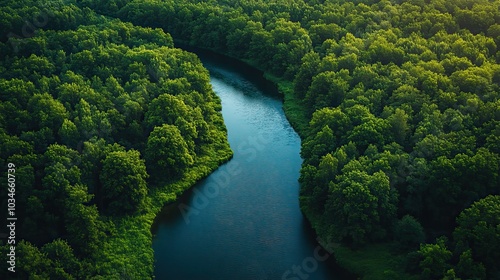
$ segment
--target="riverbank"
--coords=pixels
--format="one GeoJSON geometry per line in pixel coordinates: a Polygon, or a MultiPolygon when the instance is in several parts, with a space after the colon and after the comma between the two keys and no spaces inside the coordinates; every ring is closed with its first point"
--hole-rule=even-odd
{"type": "Polygon", "coordinates": [[[114,219],[115,228],[113,234],[104,242],[101,253],[103,257],[102,262],[99,264],[98,271],[118,271],[119,275],[133,279],[149,279],[154,278],[154,252],[152,246],[153,234],[152,236],[151,228],[156,217],[164,206],[175,201],[180,194],[194,186],[198,182],[207,176],[232,157],[232,152],[229,145],[213,145],[211,149],[210,155],[204,156],[191,168],[187,171],[179,181],[166,185],[152,188],[147,197],[146,207],[144,211],[133,216],[128,216],[124,218],[114,219]],[[145,269],[137,269],[138,266],[145,269]]]}
{"type": "MultiPolygon", "coordinates": [[[[389,243],[383,243],[371,244],[357,250],[353,250],[348,247],[337,243],[334,246],[327,241],[327,236],[320,233],[321,222],[319,218],[314,216],[313,213],[301,207],[303,214],[310,223],[318,236],[318,240],[321,246],[322,246],[334,255],[338,264],[353,274],[358,275],[360,279],[369,280],[402,279],[412,279],[410,275],[405,273],[404,270],[406,255],[401,255],[395,254],[391,248],[394,247],[389,243]]],[[[302,101],[295,96],[292,82],[265,72],[264,77],[276,84],[280,92],[283,96],[284,103],[283,107],[286,115],[293,128],[298,132],[302,139],[306,138],[308,127],[308,119],[306,116],[306,111],[302,101]]]]}
{"type": "Polygon", "coordinates": [[[263,73],[263,77],[274,84],[278,90],[278,92],[283,101],[283,108],[286,116],[290,124],[299,135],[302,140],[305,138],[308,128],[308,120],[303,101],[295,96],[293,86],[293,81],[288,80],[274,75],[266,71],[256,62],[250,59],[244,59],[225,53],[221,53],[214,49],[189,46],[189,42],[173,38],[174,39],[175,46],[188,50],[202,50],[212,52],[238,61],[263,73]]]}
{"type": "MultiPolygon", "coordinates": [[[[336,243],[333,245],[327,241],[328,239],[326,235],[322,234],[320,230],[321,224],[319,217],[315,217],[313,213],[301,207],[303,214],[310,223],[318,236],[318,242],[327,250],[333,253],[338,264],[354,275],[358,275],[360,279],[369,280],[402,279],[412,279],[411,276],[404,272],[404,262],[406,255],[393,254],[390,243],[384,243],[370,244],[363,248],[357,250],[353,250],[346,246],[336,243]]],[[[303,140],[306,137],[308,128],[308,120],[303,102],[294,95],[293,82],[289,81],[266,72],[263,77],[275,83],[283,97],[284,102],[283,107],[288,120],[303,140]]],[[[251,65],[256,65],[250,62],[251,65]]]]}
{"type": "MultiPolygon", "coordinates": [[[[311,258],[317,247],[314,233],[300,211],[297,197],[299,189],[298,177],[302,161],[300,157],[300,138],[290,125],[284,114],[282,100],[273,84],[264,79],[262,72],[239,61],[204,51],[194,50],[210,73],[212,86],[222,100],[224,121],[228,130],[228,140],[234,151],[234,157],[228,164],[238,166],[241,171],[221,180],[225,168],[219,169],[197,185],[193,191],[189,191],[176,203],[162,211],[155,224],[153,244],[156,262],[155,276],[159,279],[256,279],[282,279],[293,266],[311,258]],[[193,210],[181,215],[177,209],[180,205],[193,210]],[[220,186],[220,191],[213,195],[214,183],[220,186]],[[192,271],[192,267],[197,267],[197,271],[192,271]]],[[[316,271],[310,272],[309,279],[349,279],[338,266],[331,264],[333,257],[327,262],[318,262],[316,271]]]]}
{"type": "MultiPolygon", "coordinates": [[[[301,207],[302,212],[305,217],[310,223],[315,232],[318,236],[317,240],[323,247],[333,254],[338,264],[354,275],[357,275],[359,279],[373,280],[392,279],[412,279],[412,276],[404,272],[406,254],[397,253],[391,248],[395,247],[390,243],[379,243],[366,245],[365,247],[355,250],[337,243],[333,245],[328,243],[326,234],[322,234],[321,228],[322,224],[319,218],[310,211],[301,207]]],[[[204,49],[212,52],[238,60],[262,72],[265,79],[275,84],[283,101],[283,108],[286,116],[289,122],[294,129],[300,136],[303,141],[307,135],[309,122],[303,102],[294,93],[293,82],[267,72],[254,61],[247,59],[242,59],[210,49],[204,49]]],[[[184,47],[186,43],[182,41],[176,41],[176,45],[180,44],[184,47]]]]}

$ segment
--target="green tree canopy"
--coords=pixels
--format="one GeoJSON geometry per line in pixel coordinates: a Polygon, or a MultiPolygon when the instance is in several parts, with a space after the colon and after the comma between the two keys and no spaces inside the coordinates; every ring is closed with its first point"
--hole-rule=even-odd
{"type": "Polygon", "coordinates": [[[100,175],[100,179],[102,186],[102,193],[104,201],[104,206],[107,212],[114,215],[122,215],[128,213],[132,213],[144,205],[143,203],[148,191],[146,181],[148,176],[144,160],[140,159],[140,152],[133,150],[127,151],[117,151],[109,153],[102,162],[103,167],[100,175]]]}
{"type": "Polygon", "coordinates": [[[500,272],[497,262],[500,257],[500,196],[496,195],[490,195],[476,202],[470,207],[466,209],[458,216],[457,221],[458,225],[453,234],[454,239],[457,244],[457,250],[460,252],[466,252],[470,250],[469,254],[471,259],[477,264],[482,263],[486,270],[486,274],[488,278],[494,278],[498,276],[500,272]]]}
{"type": "Polygon", "coordinates": [[[148,164],[151,168],[151,173],[156,175],[163,174],[174,178],[182,175],[186,168],[193,164],[193,159],[189,152],[188,147],[179,130],[176,126],[168,124],[164,124],[153,129],[148,138],[145,157],[148,164]]]}

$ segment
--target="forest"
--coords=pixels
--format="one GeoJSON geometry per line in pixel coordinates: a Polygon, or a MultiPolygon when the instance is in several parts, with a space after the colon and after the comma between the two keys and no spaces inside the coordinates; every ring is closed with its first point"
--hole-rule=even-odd
{"type": "Polygon", "coordinates": [[[30,261],[21,268],[26,274],[67,279],[104,275],[150,276],[152,261],[142,274],[132,274],[117,262],[113,267],[90,264],[119,253],[98,249],[110,243],[130,217],[143,213],[159,191],[166,202],[168,194],[180,192],[175,183],[193,177],[196,166],[205,173],[230,156],[218,99],[210,90],[207,72],[196,57],[173,47],[173,41],[211,50],[237,58],[264,70],[284,94],[285,112],[302,139],[301,209],[322,239],[341,244],[334,252],[339,263],[365,279],[500,279],[500,106],[500,0],[350,0],[274,0],[270,1],[180,0],[49,1],[49,7],[38,1],[10,1],[1,8],[0,30],[13,31],[0,36],[1,163],[16,162],[19,180],[31,188],[17,194],[18,203],[25,205],[23,239],[18,249],[30,261]],[[25,19],[44,24],[43,10],[48,16],[43,28],[26,27],[25,19]],[[168,182],[163,182],[158,170],[168,170],[168,182]],[[34,31],[27,36],[20,35],[28,29],[34,31]],[[136,188],[120,189],[132,183],[136,188]]]}
{"type": "MultiPolygon", "coordinates": [[[[12,37],[0,44],[1,61],[0,66],[0,129],[2,166],[14,165],[17,189],[15,193],[16,211],[17,266],[15,276],[19,279],[82,279],[93,278],[141,279],[153,277],[153,259],[150,230],[152,219],[160,207],[231,156],[222,119],[220,101],[210,87],[208,72],[195,55],[173,47],[172,37],[160,29],[146,28],[103,17],[88,9],[62,3],[51,15],[36,1],[13,1],[2,9],[2,30],[22,30],[22,22],[16,19],[29,18],[41,25],[46,17],[46,27],[33,30],[31,36],[24,38],[12,37]]],[[[2,209],[7,210],[7,188],[1,187],[2,209]]],[[[2,246],[2,268],[5,264],[9,246],[2,246]]],[[[14,279],[7,269],[1,269],[1,279],[14,279]]],[[[7,181],[7,173],[2,172],[2,184],[7,181]]],[[[2,211],[2,220],[6,220],[7,211],[2,211]]]]}

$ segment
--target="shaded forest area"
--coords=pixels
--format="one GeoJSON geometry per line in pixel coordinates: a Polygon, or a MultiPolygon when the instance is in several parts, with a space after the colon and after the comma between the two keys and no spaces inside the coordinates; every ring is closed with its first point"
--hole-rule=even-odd
{"type": "MultiPolygon", "coordinates": [[[[287,115],[302,137],[301,207],[323,239],[343,244],[335,253],[340,263],[370,279],[490,279],[500,278],[500,271],[497,264],[500,260],[500,94],[500,0],[430,0],[394,1],[383,0],[271,1],[179,1],[121,0],[109,1],[81,0],[50,22],[54,29],[77,28],[80,17],[92,22],[93,11],[144,27],[161,28],[175,39],[199,47],[207,48],[245,60],[261,68],[277,81],[285,95],[287,115]]],[[[76,113],[77,103],[70,108],[60,96],[53,96],[62,106],[45,99],[51,88],[49,84],[36,98],[25,98],[26,109],[20,110],[10,109],[8,116],[23,118],[22,111],[35,110],[37,104],[48,104],[65,108],[56,119],[39,117],[44,120],[29,132],[49,125],[56,143],[62,144],[63,119],[71,120],[81,135],[76,113]],[[56,135],[57,121],[61,127],[56,135]]],[[[149,141],[143,135],[142,146],[133,139],[117,139],[132,161],[134,150],[147,155],[149,141]]],[[[156,120],[143,108],[142,133],[150,132],[156,120]]],[[[10,56],[2,65],[28,59],[43,49],[34,48],[21,56],[10,56]]],[[[114,76],[125,92],[130,94],[124,69],[116,69],[114,76]]],[[[11,18],[12,12],[7,11],[1,28],[22,24],[22,16],[11,18]]],[[[14,132],[23,128],[6,126],[4,135],[28,142],[14,132]]],[[[100,202],[111,212],[113,208],[95,193],[92,204],[100,211],[100,202]]],[[[88,67],[89,74],[70,69],[75,75],[103,77],[110,74],[93,74],[97,67],[88,67]]],[[[183,165],[191,165],[192,148],[187,142],[183,165]]],[[[112,109],[95,107],[103,115],[113,116],[112,109]]],[[[18,45],[36,44],[38,35],[18,45]]],[[[1,46],[2,52],[17,40],[11,39],[1,46]]],[[[113,123],[110,135],[120,134],[113,123]]],[[[85,151],[71,145],[82,158],[85,151]]],[[[109,82],[101,77],[102,89],[109,82]]],[[[129,25],[113,20],[112,24],[129,25]]],[[[181,99],[187,107],[190,101],[181,99]]]]}
{"type": "MultiPolygon", "coordinates": [[[[101,279],[143,279],[153,277],[153,257],[150,228],[154,216],[162,206],[231,156],[221,110],[220,100],[211,89],[208,72],[195,55],[175,48],[171,36],[160,29],[145,28],[100,16],[88,8],[81,9],[74,4],[52,1],[45,7],[43,1],[10,1],[0,9],[0,30],[12,32],[3,36],[0,46],[0,151],[1,165],[14,164],[16,183],[16,273],[7,272],[5,259],[11,244],[1,248],[2,279],[101,279]],[[29,36],[21,36],[27,32],[25,18],[42,28],[29,29],[29,36]]],[[[2,220],[6,221],[8,188],[2,186],[2,220]]],[[[7,182],[6,168],[2,168],[1,182],[7,182]]]]}

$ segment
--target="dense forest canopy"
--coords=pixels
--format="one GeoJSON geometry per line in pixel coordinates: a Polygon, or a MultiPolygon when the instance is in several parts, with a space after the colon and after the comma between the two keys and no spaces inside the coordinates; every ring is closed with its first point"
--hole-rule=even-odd
{"type": "MultiPolygon", "coordinates": [[[[299,112],[287,112],[302,137],[301,207],[321,236],[359,250],[374,243],[394,244],[393,253],[406,256],[405,273],[419,275],[425,279],[499,279],[500,223],[498,219],[500,186],[500,1],[472,0],[392,0],[321,1],[281,0],[267,1],[79,0],[70,5],[54,2],[58,8],[45,27],[30,38],[3,34],[1,46],[2,130],[2,160],[18,160],[23,168],[19,170],[36,195],[24,198],[33,207],[44,207],[41,199],[49,199],[60,206],[72,200],[98,222],[100,215],[112,215],[125,205],[131,213],[141,208],[141,199],[131,200],[115,190],[122,182],[98,183],[113,178],[115,163],[146,165],[132,170],[127,178],[141,183],[158,180],[155,170],[167,168],[169,176],[176,177],[206,151],[207,143],[223,143],[223,134],[211,134],[215,127],[222,127],[217,100],[209,90],[206,72],[193,56],[172,48],[172,38],[191,45],[215,50],[250,62],[281,79],[282,89],[292,96],[299,112]],[[150,152],[175,143],[181,143],[175,151],[150,152]],[[101,18],[93,11],[122,21],[101,18]],[[38,190],[36,186],[46,185],[50,187],[38,190]],[[65,194],[54,190],[65,188],[65,194]],[[117,199],[125,203],[112,204],[117,199]]],[[[32,18],[37,11],[30,1],[20,1],[2,8],[1,28],[21,35],[24,18],[32,18]]],[[[69,230],[50,228],[40,245],[69,230]]],[[[32,212],[62,222],[71,218],[54,216],[55,210],[37,211],[32,212]]],[[[147,190],[133,189],[137,197],[146,197],[147,190]]],[[[396,275],[402,271],[385,271],[385,278],[396,275]]],[[[72,241],[68,238],[56,241],[60,245],[72,241]]],[[[89,233],[87,238],[101,238],[89,233]]],[[[77,256],[82,248],[74,247],[77,256]]]]}
{"type": "MultiPolygon", "coordinates": [[[[453,232],[460,232],[460,218],[471,214],[463,210],[482,201],[487,195],[499,195],[500,111],[500,38],[500,1],[334,1],[118,1],[113,5],[92,1],[82,1],[86,6],[140,25],[162,27],[176,38],[192,45],[208,48],[252,61],[270,73],[292,81],[293,94],[300,100],[308,125],[297,126],[303,137],[302,155],[304,160],[301,176],[301,204],[304,211],[315,223],[319,234],[352,247],[359,248],[374,242],[396,241],[403,250],[416,252],[408,257],[408,271],[429,278],[455,277],[468,278],[499,278],[498,267],[488,260],[498,261],[498,221],[483,219],[482,215],[475,215],[475,223],[484,224],[492,231],[489,240],[492,251],[470,240],[462,241],[453,232]],[[440,249],[451,253],[441,261],[434,260],[440,249]],[[448,236],[446,242],[442,238],[434,245],[433,240],[441,235],[448,236]],[[419,248],[422,241],[431,242],[419,248]]],[[[499,204],[489,203],[487,211],[497,211],[499,204]]]]}
{"type": "MultiPolygon", "coordinates": [[[[61,3],[60,9],[48,15],[45,8],[36,1],[11,1],[2,8],[2,30],[22,30],[23,22],[16,19],[28,18],[41,21],[46,16],[46,26],[30,31],[30,37],[6,36],[0,46],[0,136],[2,144],[0,151],[2,166],[13,163],[17,180],[16,202],[17,208],[17,278],[62,279],[79,279],[97,277],[128,277],[138,279],[152,276],[151,237],[144,236],[143,248],[131,248],[140,252],[146,252],[141,269],[128,268],[116,261],[105,248],[127,216],[139,216],[149,212],[152,204],[149,194],[160,189],[166,194],[178,192],[172,185],[193,175],[187,172],[197,166],[208,169],[230,156],[221,111],[220,101],[211,88],[207,71],[195,55],[173,47],[172,37],[160,29],[139,27],[117,20],[107,19],[86,8],[61,3]]],[[[2,208],[7,210],[7,188],[1,188],[2,208]]],[[[9,247],[3,247],[2,260],[6,255],[9,247]]],[[[2,172],[2,182],[7,182],[7,174],[2,172]]],[[[149,231],[149,225],[144,223],[144,230],[149,231]]],[[[11,279],[12,273],[2,279],[11,279]]],[[[6,211],[1,211],[5,221],[6,211]]],[[[195,176],[201,177],[207,170],[195,176]]],[[[9,273],[5,268],[1,274],[9,273]]]]}

